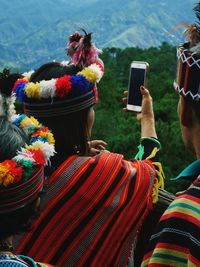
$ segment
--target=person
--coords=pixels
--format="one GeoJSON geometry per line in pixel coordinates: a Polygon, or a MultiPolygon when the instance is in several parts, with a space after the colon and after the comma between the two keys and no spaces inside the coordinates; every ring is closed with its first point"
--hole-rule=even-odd
{"type": "MultiPolygon", "coordinates": [[[[186,147],[192,150],[196,154],[197,160],[183,170],[176,178],[190,179],[192,182],[191,186],[185,191],[179,193],[177,198],[173,201],[161,218],[156,230],[151,237],[148,248],[143,260],[142,266],[200,266],[200,206],[200,155],[200,101],[200,93],[199,89],[200,81],[200,27],[196,24],[189,25],[186,34],[188,38],[188,42],[182,45],[177,48],[178,63],[177,68],[177,76],[174,85],[180,96],[177,109],[181,128],[183,141],[186,147]]],[[[200,12],[200,3],[194,9],[199,19],[200,12]]]]}
{"type": "MultiPolygon", "coordinates": [[[[90,139],[94,120],[94,111],[93,106],[98,102],[94,88],[95,83],[102,78],[104,69],[101,61],[97,60],[74,75],[70,75],[70,70],[74,65],[64,66],[58,62],[51,62],[40,67],[31,77],[30,81],[23,79],[18,81],[14,88],[17,97],[23,100],[25,110],[27,114],[33,115],[51,128],[57,141],[55,145],[57,153],[52,160],[52,167],[48,181],[48,190],[41,200],[42,211],[39,218],[35,222],[33,231],[22,236],[16,243],[18,253],[22,252],[39,260],[49,262],[58,266],[126,266],[130,261],[130,253],[135,244],[137,234],[142,224],[152,207],[152,203],[158,199],[158,188],[163,186],[163,178],[161,174],[161,166],[157,163],[160,144],[156,136],[154,117],[151,98],[147,89],[141,88],[143,96],[142,112],[139,117],[141,121],[141,135],[140,156],[143,160],[126,161],[122,155],[100,149],[98,154],[91,156],[89,150],[100,143],[92,143],[90,139]]],[[[100,148],[105,146],[102,142],[100,148]]]]}
{"type": "Polygon", "coordinates": [[[44,183],[43,166],[50,157],[54,150],[53,139],[53,135],[49,132],[47,128],[43,127],[34,118],[30,118],[23,114],[19,115],[15,114],[14,104],[15,98],[11,94],[14,83],[21,75],[17,74],[11,74],[9,70],[4,69],[0,76],[0,165],[0,266],[5,267],[39,266],[44,267],[53,266],[48,264],[36,263],[32,258],[22,255],[17,255],[13,254],[13,239],[15,235],[30,230],[32,221],[38,212],[40,195],[44,183]]]}

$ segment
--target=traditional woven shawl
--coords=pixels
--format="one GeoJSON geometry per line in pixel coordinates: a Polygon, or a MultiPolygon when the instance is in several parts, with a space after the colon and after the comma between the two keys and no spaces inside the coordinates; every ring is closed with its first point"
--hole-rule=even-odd
{"type": "Polygon", "coordinates": [[[142,267],[147,266],[179,266],[183,267],[188,266],[200,266],[200,180],[193,186],[193,187],[186,191],[186,193],[181,196],[176,198],[162,216],[155,233],[151,237],[149,245],[148,250],[143,260],[142,267]]]}
{"type": "Polygon", "coordinates": [[[18,242],[17,253],[22,253],[30,256],[39,261],[48,262],[57,266],[113,266],[126,266],[137,232],[146,216],[152,207],[152,190],[155,177],[155,170],[151,162],[147,160],[130,162],[124,160],[122,155],[106,152],[104,152],[95,157],[82,157],[75,155],[68,158],[49,179],[49,189],[42,202],[42,211],[40,216],[35,222],[33,231],[24,235],[22,239],[18,242]]]}

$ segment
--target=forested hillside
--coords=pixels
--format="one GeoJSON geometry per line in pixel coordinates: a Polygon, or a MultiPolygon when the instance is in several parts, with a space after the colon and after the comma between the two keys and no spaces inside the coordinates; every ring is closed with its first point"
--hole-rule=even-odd
{"type": "Polygon", "coordinates": [[[140,136],[140,126],[136,118],[134,113],[125,113],[122,111],[123,103],[120,101],[124,90],[127,88],[130,64],[132,60],[144,60],[149,62],[150,68],[148,78],[148,87],[154,100],[154,105],[157,131],[159,139],[162,144],[161,158],[163,163],[163,168],[166,175],[166,188],[172,191],[176,191],[181,188],[181,182],[173,182],[168,179],[176,176],[187,163],[194,161],[194,156],[184,148],[181,138],[181,134],[176,109],[178,96],[173,87],[173,82],[176,64],[176,53],[175,48],[165,43],[163,43],[160,47],[156,48],[143,49],[137,48],[127,48],[123,50],[118,48],[109,48],[105,49],[102,58],[105,64],[105,75],[99,85],[99,94],[100,98],[99,103],[96,107],[96,120],[93,134],[93,138],[100,138],[104,140],[108,143],[108,150],[124,154],[126,158],[131,158],[136,154],[140,136]]]}
{"type": "Polygon", "coordinates": [[[1,24],[0,39],[0,68],[3,66],[20,66],[34,68],[43,63],[50,60],[65,60],[66,56],[65,54],[66,38],[73,32],[82,28],[94,33],[93,38],[99,48],[116,46],[121,48],[130,47],[140,47],[145,48],[159,45],[165,41],[174,45],[180,42],[180,37],[176,31],[176,37],[168,34],[176,25],[182,22],[189,23],[193,23],[195,19],[192,9],[197,1],[195,0],[189,0],[185,1],[181,0],[158,0],[160,1],[152,0],[87,0],[83,1],[77,0],[69,1],[71,0],[12,0],[14,1],[1,0],[1,7],[0,20],[1,24]]]}

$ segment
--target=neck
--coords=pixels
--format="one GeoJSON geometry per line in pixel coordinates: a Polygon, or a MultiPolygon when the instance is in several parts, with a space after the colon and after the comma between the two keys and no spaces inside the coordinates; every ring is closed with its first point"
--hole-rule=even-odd
{"type": "Polygon", "coordinates": [[[194,134],[192,136],[192,142],[195,154],[197,159],[200,159],[200,137],[199,139],[200,133],[200,126],[198,125],[194,130],[194,134]]]}
{"type": "Polygon", "coordinates": [[[1,255],[3,253],[11,253],[13,249],[13,236],[12,236],[5,238],[1,240],[0,241],[0,251],[1,255]]]}

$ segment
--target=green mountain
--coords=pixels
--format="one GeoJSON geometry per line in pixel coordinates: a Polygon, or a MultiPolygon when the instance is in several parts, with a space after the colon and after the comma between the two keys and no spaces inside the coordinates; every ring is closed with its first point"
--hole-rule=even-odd
{"type": "Polygon", "coordinates": [[[189,0],[185,1],[181,0],[123,0],[87,0],[83,1],[77,0],[70,1],[66,0],[13,0],[9,1],[5,0],[1,0],[1,6],[0,21],[1,25],[0,38],[0,65],[32,67],[34,68],[47,61],[54,60],[61,60],[65,59],[66,38],[74,31],[83,28],[94,33],[93,37],[97,45],[102,48],[115,46],[121,48],[134,46],[143,47],[158,46],[165,41],[175,45],[180,41],[180,36],[175,37],[167,35],[169,31],[180,22],[186,22],[190,23],[194,21],[194,17],[192,9],[197,0],[189,0]]]}

